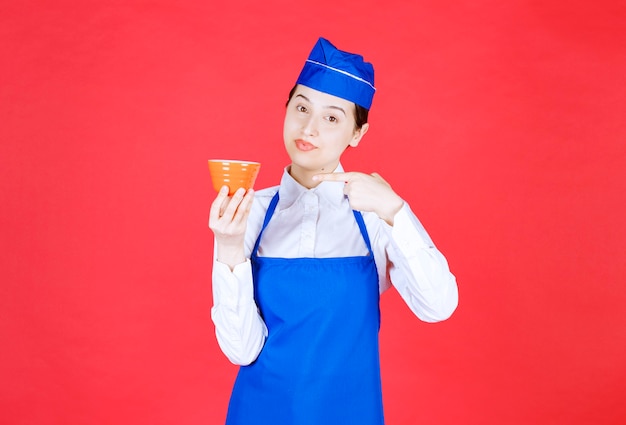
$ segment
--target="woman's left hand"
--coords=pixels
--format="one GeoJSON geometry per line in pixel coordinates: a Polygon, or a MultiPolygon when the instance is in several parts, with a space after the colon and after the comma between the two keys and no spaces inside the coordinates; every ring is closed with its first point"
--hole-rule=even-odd
{"type": "Polygon", "coordinates": [[[377,173],[367,174],[359,172],[347,172],[343,173],[327,173],[315,175],[312,180],[318,181],[345,182],[344,192],[348,197],[349,202],[352,208],[356,210],[374,212],[382,219],[390,225],[393,225],[393,219],[395,215],[402,207],[404,203],[403,199],[395,193],[387,181],[386,181],[377,173]]]}

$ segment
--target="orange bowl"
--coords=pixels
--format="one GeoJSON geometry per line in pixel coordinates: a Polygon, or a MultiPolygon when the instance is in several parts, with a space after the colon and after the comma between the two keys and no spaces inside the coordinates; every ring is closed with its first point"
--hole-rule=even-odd
{"type": "Polygon", "coordinates": [[[252,188],[258,174],[261,164],[257,162],[234,160],[208,160],[208,165],[214,188],[218,192],[224,184],[229,187],[229,196],[231,196],[240,188],[248,189],[252,188]]]}

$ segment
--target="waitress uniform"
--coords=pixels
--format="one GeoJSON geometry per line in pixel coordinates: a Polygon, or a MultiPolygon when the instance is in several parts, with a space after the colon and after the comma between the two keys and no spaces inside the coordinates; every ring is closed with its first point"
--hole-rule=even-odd
{"type": "Polygon", "coordinates": [[[277,192],[268,207],[262,227],[251,255],[255,299],[268,330],[268,336],[258,358],[251,364],[240,368],[231,396],[226,425],[379,425],[384,424],[380,372],[378,337],[380,323],[378,274],[367,230],[360,212],[352,211],[368,250],[368,256],[321,258],[292,258],[258,257],[258,249],[264,231],[272,217],[279,199],[277,192]]]}

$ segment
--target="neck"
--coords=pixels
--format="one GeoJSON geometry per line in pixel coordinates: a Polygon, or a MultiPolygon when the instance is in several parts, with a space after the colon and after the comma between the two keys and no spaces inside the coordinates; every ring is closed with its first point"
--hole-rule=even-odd
{"type": "Polygon", "coordinates": [[[288,168],[288,172],[292,177],[295,180],[301,185],[308,189],[311,189],[319,185],[320,181],[315,181],[311,178],[315,175],[334,172],[338,165],[338,163],[331,166],[317,169],[304,168],[292,163],[288,168]]]}

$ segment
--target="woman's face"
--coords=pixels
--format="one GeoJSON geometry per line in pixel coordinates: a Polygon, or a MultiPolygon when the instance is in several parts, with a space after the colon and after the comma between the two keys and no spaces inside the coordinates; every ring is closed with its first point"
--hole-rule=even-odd
{"type": "Polygon", "coordinates": [[[306,187],[312,187],[316,185],[311,179],[314,174],[332,172],[337,167],[341,155],[348,146],[356,147],[368,128],[367,122],[361,129],[355,129],[355,120],[354,115],[355,105],[350,101],[300,85],[298,85],[292,97],[287,105],[283,133],[286,150],[292,161],[290,173],[298,182],[306,187]]]}

